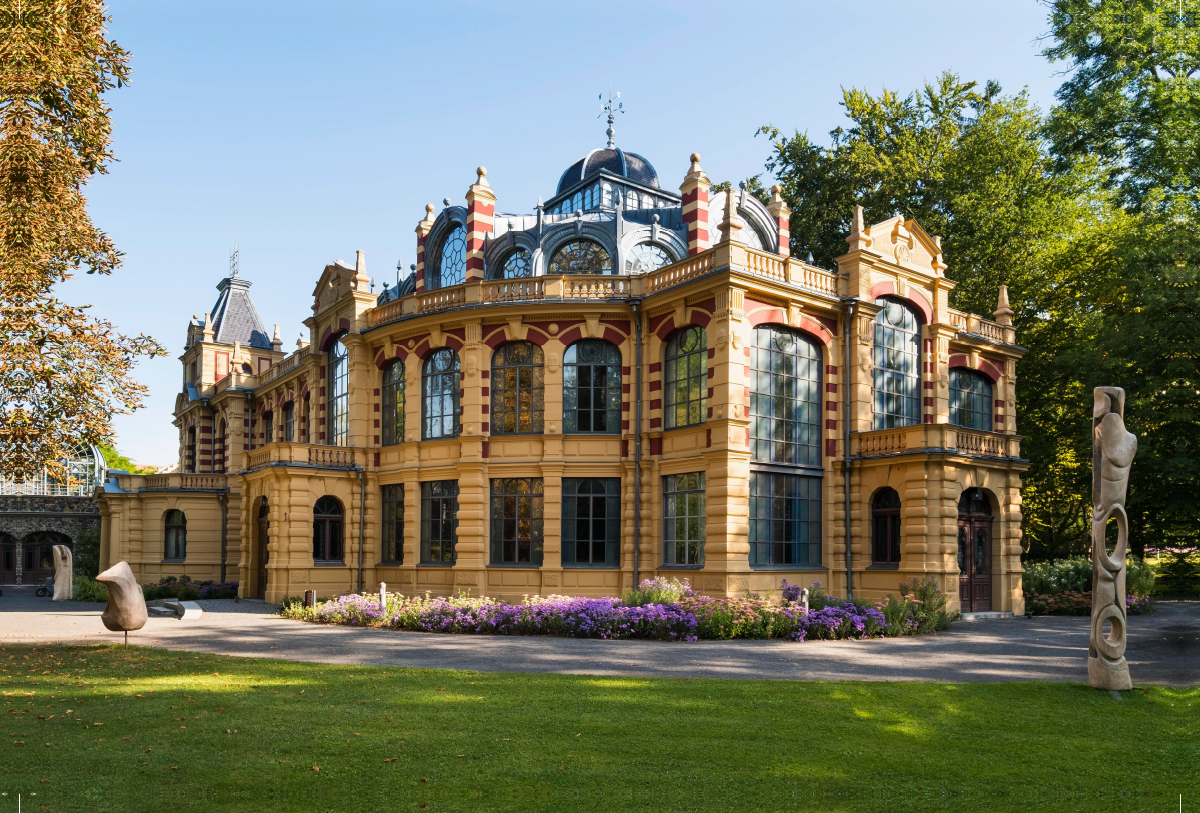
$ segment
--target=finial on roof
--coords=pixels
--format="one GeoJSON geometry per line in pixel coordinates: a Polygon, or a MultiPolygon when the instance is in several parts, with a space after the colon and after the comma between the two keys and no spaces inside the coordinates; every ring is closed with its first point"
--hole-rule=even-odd
{"type": "Polygon", "coordinates": [[[231,249],[229,264],[229,277],[232,279],[239,279],[239,262],[240,248],[239,244],[235,242],[231,249]]]}
{"type": "Polygon", "coordinates": [[[807,255],[806,262],[807,264],[811,265],[814,263],[814,259],[813,255],[810,250],[807,255]]]}
{"type": "Polygon", "coordinates": [[[486,187],[490,187],[486,179],[487,171],[484,166],[479,166],[477,169],[477,184],[486,187]]]}
{"type": "Polygon", "coordinates": [[[443,202],[444,206],[448,208],[451,204],[452,202],[451,198],[447,197],[442,200],[444,201],[443,202]]]}
{"type": "Polygon", "coordinates": [[[1012,319],[1013,311],[1010,306],[1007,286],[1002,284],[999,288],[998,303],[997,309],[994,313],[997,322],[1002,325],[1012,325],[1012,319]]]}
{"type": "Polygon", "coordinates": [[[274,326],[274,332],[271,344],[272,350],[277,351],[281,351],[282,347],[282,340],[280,334],[279,324],[277,322],[274,326]]]}
{"type": "Polygon", "coordinates": [[[698,172],[702,171],[699,163],[701,159],[699,152],[693,152],[690,156],[691,165],[689,171],[692,172],[698,172]]]}
{"type": "Polygon", "coordinates": [[[614,101],[621,98],[618,91],[614,97],[610,88],[608,101],[604,103],[604,95],[600,93],[599,98],[602,102],[601,107],[601,111],[598,118],[603,117],[607,112],[607,121],[608,127],[606,132],[608,139],[607,144],[607,148],[611,150],[615,148],[615,143],[614,139],[615,133],[614,127],[615,113],[623,113],[623,103],[618,102],[614,108],[614,101]]]}
{"type": "Polygon", "coordinates": [[[731,189],[726,195],[724,212],[718,227],[724,236],[724,240],[742,242],[740,232],[746,225],[738,214],[734,196],[731,189]]]}

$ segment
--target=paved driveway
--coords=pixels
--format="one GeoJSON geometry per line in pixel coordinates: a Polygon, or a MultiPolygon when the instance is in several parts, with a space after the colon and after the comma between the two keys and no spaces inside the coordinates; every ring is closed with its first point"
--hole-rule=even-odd
{"type": "MultiPolygon", "coordinates": [[[[456,636],[305,624],[266,615],[262,604],[215,602],[201,620],[184,622],[169,618],[153,618],[129,640],[143,645],[229,655],[334,663],[498,671],[545,672],[606,675],[831,680],[915,680],[949,682],[989,682],[1041,680],[1085,682],[1089,619],[1056,617],[959,622],[951,631],[932,636],[864,641],[824,642],[743,641],[679,643],[526,637],[456,636]]],[[[1200,686],[1200,602],[1160,602],[1156,614],[1130,617],[1128,655],[1135,684],[1200,686]]],[[[103,606],[34,598],[32,591],[6,588],[0,600],[0,644],[46,642],[96,643],[121,641],[121,635],[105,630],[98,616],[103,606]]]]}

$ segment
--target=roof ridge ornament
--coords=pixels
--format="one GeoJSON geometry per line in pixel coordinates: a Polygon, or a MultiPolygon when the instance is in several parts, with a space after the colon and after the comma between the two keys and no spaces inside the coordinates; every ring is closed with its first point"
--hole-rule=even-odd
{"type": "Polygon", "coordinates": [[[615,149],[615,143],[614,139],[615,133],[614,127],[615,113],[623,113],[623,103],[618,101],[614,109],[614,101],[620,99],[620,92],[617,92],[614,97],[610,86],[608,102],[605,102],[603,94],[599,94],[599,98],[602,103],[599,118],[603,117],[607,113],[607,121],[608,127],[606,133],[608,138],[607,145],[608,150],[615,149]]]}

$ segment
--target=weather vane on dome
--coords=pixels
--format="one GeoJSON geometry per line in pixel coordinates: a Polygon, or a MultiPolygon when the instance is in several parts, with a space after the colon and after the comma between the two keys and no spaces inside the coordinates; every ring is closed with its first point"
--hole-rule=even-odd
{"type": "Polygon", "coordinates": [[[236,240],[231,246],[230,253],[230,262],[229,260],[230,271],[229,275],[231,279],[239,279],[239,265],[240,245],[236,240]]]}
{"type": "Polygon", "coordinates": [[[604,96],[600,93],[599,98],[602,103],[601,107],[601,111],[597,118],[602,117],[607,113],[607,118],[608,126],[607,133],[608,139],[607,148],[612,150],[615,146],[614,138],[615,132],[613,127],[614,121],[614,114],[618,112],[623,113],[623,103],[617,102],[615,109],[614,106],[614,100],[620,100],[620,92],[617,92],[614,97],[610,88],[608,101],[604,103],[604,96]]]}

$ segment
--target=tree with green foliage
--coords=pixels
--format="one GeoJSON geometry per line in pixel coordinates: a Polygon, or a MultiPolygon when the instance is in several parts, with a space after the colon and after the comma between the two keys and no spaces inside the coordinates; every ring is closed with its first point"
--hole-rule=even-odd
{"type": "Polygon", "coordinates": [[[1119,241],[1120,273],[1106,280],[1098,300],[1104,305],[1088,386],[1121,386],[1126,392],[1125,424],[1140,438],[1127,505],[1134,548],[1169,546],[1182,549],[1200,545],[1200,515],[1195,488],[1200,479],[1200,109],[1200,4],[1195,0],[1056,0],[1050,4],[1053,45],[1044,52],[1053,61],[1065,64],[1067,74],[1047,129],[1064,173],[1080,165],[1099,166],[1104,185],[1114,192],[1135,223],[1119,241]]]}
{"type": "Polygon", "coordinates": [[[103,94],[128,80],[128,53],[106,37],[107,15],[100,0],[26,0],[0,8],[0,370],[0,474],[21,479],[48,469],[53,476],[65,476],[63,464],[80,446],[112,438],[112,415],[139,408],[145,389],[130,377],[138,358],[166,354],[162,347],[146,336],[125,337],[107,322],[87,315],[86,308],[65,303],[54,289],[82,266],[89,273],[109,274],[120,265],[122,255],[108,236],[94,226],[87,213],[82,187],[112,159],[110,111],[103,94]]]}
{"type": "Polygon", "coordinates": [[[1091,483],[1090,390],[1081,376],[1100,324],[1098,295],[1108,288],[1118,269],[1117,249],[1131,222],[1104,187],[1098,162],[1081,161],[1063,169],[1057,166],[1043,131],[1045,119],[1023,93],[1005,96],[994,81],[983,89],[948,72],[907,97],[888,90],[876,96],[857,88],[842,92],[849,125],[830,132],[830,146],[817,145],[803,132],[787,137],[769,125],[759,130],[773,141],[766,169],[778,180],[792,212],[790,224],[792,252],[800,257],[811,251],[817,264],[829,267],[844,252],[854,205],[864,205],[868,222],[882,220],[898,212],[917,219],[928,232],[942,235],[949,277],[957,283],[950,304],[986,316],[995,308],[1000,284],[1008,284],[1019,340],[1030,352],[1018,367],[1017,421],[1025,437],[1021,450],[1032,462],[1025,479],[1023,512],[1026,549],[1038,558],[1087,551],[1091,483]]]}

